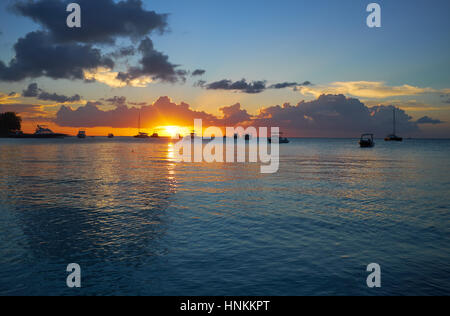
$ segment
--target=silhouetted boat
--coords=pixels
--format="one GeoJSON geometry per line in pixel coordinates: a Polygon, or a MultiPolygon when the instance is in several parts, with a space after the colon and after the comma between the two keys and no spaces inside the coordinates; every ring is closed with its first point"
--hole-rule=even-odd
{"type": "Polygon", "coordinates": [[[146,133],[139,132],[139,134],[133,137],[136,138],[140,138],[142,139],[149,138],[149,135],[146,133]]]}
{"type": "Polygon", "coordinates": [[[159,138],[159,134],[155,132],[156,133],[153,133],[151,137],[154,138],[159,138]]]}
{"type": "Polygon", "coordinates": [[[68,136],[65,134],[55,133],[46,126],[44,125],[37,125],[37,127],[34,134],[24,134],[23,132],[19,131],[15,133],[10,135],[9,137],[16,138],[62,138],[68,136]]]}
{"type": "Polygon", "coordinates": [[[375,146],[374,137],[374,135],[372,134],[363,134],[359,142],[361,148],[371,148],[375,146]]]}
{"type": "Polygon", "coordinates": [[[82,130],[80,130],[77,135],[78,138],[82,139],[86,138],[86,132],[82,130]]]}
{"type": "Polygon", "coordinates": [[[38,125],[34,134],[33,133],[33,137],[38,138],[58,138],[66,136],[67,135],[56,133],[55,133],[46,126],[44,125],[38,125]]]}
{"type": "Polygon", "coordinates": [[[112,139],[113,137],[114,139],[114,134],[110,133],[109,135],[108,133],[108,138],[112,139]]]}
{"type": "Polygon", "coordinates": [[[385,141],[393,141],[402,142],[403,140],[403,138],[396,135],[396,118],[395,107],[393,110],[393,134],[389,135],[385,138],[385,141]]]}
{"type": "MultiPolygon", "coordinates": [[[[290,143],[289,139],[285,137],[280,136],[284,134],[282,133],[280,133],[279,140],[279,144],[286,144],[290,143]]],[[[272,138],[268,138],[269,143],[272,143],[272,138]]]]}
{"type": "Polygon", "coordinates": [[[149,135],[146,133],[144,133],[140,132],[141,128],[141,116],[139,112],[138,130],[138,135],[134,136],[134,138],[145,139],[149,138],[149,135]]]}

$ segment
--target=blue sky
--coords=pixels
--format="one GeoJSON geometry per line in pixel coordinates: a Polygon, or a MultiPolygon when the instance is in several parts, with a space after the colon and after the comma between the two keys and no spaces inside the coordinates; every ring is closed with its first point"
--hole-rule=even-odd
{"type": "MultiPolygon", "coordinates": [[[[267,80],[268,84],[283,82],[301,82],[308,81],[324,89],[335,82],[382,82],[388,87],[408,85],[420,88],[430,88],[436,90],[450,89],[450,21],[448,17],[450,2],[442,0],[426,1],[411,0],[391,1],[376,1],[382,6],[382,28],[372,30],[366,26],[366,6],[372,1],[347,0],[339,1],[263,0],[231,0],[227,1],[205,0],[144,0],[144,8],[159,13],[169,13],[169,33],[151,35],[156,49],[168,55],[171,62],[187,69],[206,69],[206,74],[202,79],[209,83],[225,79],[236,81],[244,78],[250,81],[267,80]]],[[[193,86],[194,78],[189,78],[186,83],[153,83],[145,88],[126,87],[122,88],[112,88],[102,83],[88,84],[79,81],[57,80],[45,78],[30,78],[20,82],[0,82],[0,92],[15,91],[19,92],[32,82],[38,82],[40,86],[52,92],[67,94],[79,93],[88,100],[103,98],[113,95],[123,95],[134,101],[152,101],[163,95],[168,95],[178,102],[185,101],[195,108],[217,114],[219,107],[239,102],[251,113],[256,113],[260,108],[287,102],[295,104],[304,99],[311,100],[315,97],[288,89],[269,91],[253,95],[228,91],[209,91],[193,86]]],[[[13,46],[17,39],[41,27],[28,18],[16,15],[7,9],[8,5],[16,1],[2,1],[0,15],[0,59],[7,63],[14,55],[13,46]]],[[[383,98],[368,98],[356,95],[360,99],[383,103],[391,101],[413,102],[429,105],[432,111],[421,110],[410,114],[416,117],[428,114],[450,120],[450,116],[440,95],[436,92],[383,98]]]]}

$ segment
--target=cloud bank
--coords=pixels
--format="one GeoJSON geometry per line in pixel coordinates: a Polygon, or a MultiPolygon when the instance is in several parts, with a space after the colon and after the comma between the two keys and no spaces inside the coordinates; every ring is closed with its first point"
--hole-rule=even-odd
{"type": "MultiPolygon", "coordinates": [[[[105,101],[115,105],[116,109],[105,111],[100,108],[100,103],[90,103],[75,110],[63,105],[57,114],[55,121],[58,125],[66,127],[98,127],[129,128],[137,127],[139,112],[142,118],[142,125],[149,128],[166,125],[192,126],[194,119],[201,118],[204,122],[204,126],[218,126],[222,127],[231,126],[280,127],[282,131],[291,136],[314,137],[358,137],[361,133],[370,132],[375,133],[378,137],[383,137],[392,131],[392,112],[395,106],[380,106],[368,107],[357,99],[348,98],[343,95],[323,95],[312,101],[303,101],[295,105],[286,104],[274,106],[262,109],[257,115],[252,116],[238,104],[219,108],[223,116],[216,116],[203,112],[194,111],[187,103],[176,104],[167,97],[162,97],[152,104],[144,105],[140,107],[131,106],[124,98],[116,97],[105,101]]],[[[426,117],[416,121],[404,111],[397,108],[397,128],[404,135],[414,135],[420,133],[420,124],[438,124],[436,120],[426,117]]]]}

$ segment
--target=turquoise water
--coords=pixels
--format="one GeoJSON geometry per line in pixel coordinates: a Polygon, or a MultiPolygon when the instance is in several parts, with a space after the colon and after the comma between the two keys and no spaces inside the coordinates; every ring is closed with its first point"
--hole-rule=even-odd
{"type": "Polygon", "coordinates": [[[113,294],[146,295],[450,295],[450,140],[407,140],[403,143],[385,143],[379,139],[374,149],[359,149],[355,140],[295,139],[289,144],[282,145],[280,169],[276,175],[261,175],[258,164],[178,164],[173,161],[172,147],[166,141],[98,138],[82,140],[69,138],[61,140],[0,140],[0,295],[109,295],[113,294]],[[72,262],[80,264],[82,271],[82,289],[66,288],[66,266],[72,262]],[[366,266],[373,262],[380,264],[382,271],[382,288],[368,289],[366,266]]]}

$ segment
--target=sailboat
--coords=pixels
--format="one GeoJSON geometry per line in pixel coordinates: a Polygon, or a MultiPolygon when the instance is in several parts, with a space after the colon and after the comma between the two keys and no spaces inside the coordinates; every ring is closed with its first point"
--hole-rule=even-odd
{"type": "Polygon", "coordinates": [[[144,133],[140,132],[141,128],[141,114],[139,113],[138,130],[139,130],[138,135],[134,136],[134,138],[139,138],[144,139],[149,138],[148,134],[146,133],[144,133]]]}
{"type": "Polygon", "coordinates": [[[385,138],[385,141],[393,141],[402,142],[403,140],[403,138],[396,135],[396,118],[395,107],[393,110],[393,134],[389,135],[385,138]]]}

